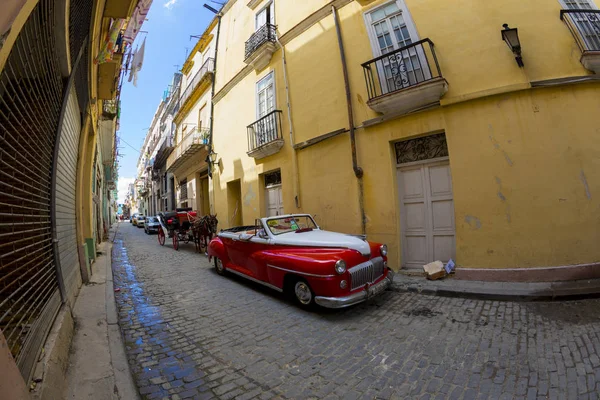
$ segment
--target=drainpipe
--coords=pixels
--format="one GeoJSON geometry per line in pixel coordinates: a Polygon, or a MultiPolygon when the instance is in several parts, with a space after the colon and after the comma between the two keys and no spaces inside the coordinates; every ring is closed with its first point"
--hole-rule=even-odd
{"type": "MultiPolygon", "coordinates": [[[[212,172],[213,165],[210,159],[210,155],[214,152],[213,145],[214,116],[214,99],[216,83],[217,64],[218,56],[218,51],[222,13],[221,10],[215,13],[218,20],[215,50],[212,85],[211,90],[211,100],[210,123],[208,160],[208,176],[211,180],[213,184],[212,197],[212,204],[209,205],[209,214],[216,212],[215,205],[215,187],[212,172]]],[[[214,12],[215,10],[205,4],[204,7],[214,12]]]]}
{"type": "MultiPolygon", "coordinates": [[[[218,19],[217,32],[216,38],[215,51],[212,83],[211,92],[211,104],[210,121],[209,144],[209,157],[213,153],[213,139],[214,117],[214,99],[216,83],[217,64],[218,56],[218,51],[219,41],[221,22],[222,13],[220,11],[215,15],[218,19]]],[[[212,168],[213,166],[209,158],[208,162],[209,169],[208,170],[208,175],[212,180],[212,168]]],[[[214,186],[213,188],[213,197],[214,195],[214,186]]]]}
{"type": "Polygon", "coordinates": [[[290,145],[293,153],[292,160],[293,186],[294,197],[296,208],[300,208],[299,178],[298,165],[297,152],[294,146],[294,137],[291,110],[288,79],[287,76],[287,64],[285,56],[285,50],[279,39],[278,35],[276,33],[276,40],[280,47],[282,52],[283,71],[286,94],[287,110],[289,129],[290,145]]]}
{"type": "Polygon", "coordinates": [[[332,13],[334,18],[341,60],[342,65],[345,89],[348,114],[349,131],[350,135],[352,156],[353,169],[354,173],[358,180],[359,190],[359,203],[362,234],[366,234],[366,219],[364,205],[364,194],[363,173],[363,169],[358,165],[356,147],[355,128],[353,120],[353,114],[351,94],[348,75],[347,66],[343,42],[336,8],[332,4],[332,13]]]}

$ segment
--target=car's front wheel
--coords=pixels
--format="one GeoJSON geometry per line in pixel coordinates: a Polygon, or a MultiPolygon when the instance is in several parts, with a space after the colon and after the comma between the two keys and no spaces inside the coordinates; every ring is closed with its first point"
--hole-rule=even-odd
{"type": "Polygon", "coordinates": [[[298,279],[293,286],[293,292],[295,300],[299,303],[300,306],[305,307],[311,307],[314,303],[314,294],[308,283],[303,279],[298,279]]]}
{"type": "Polygon", "coordinates": [[[224,275],[225,273],[225,269],[223,263],[221,259],[217,257],[214,257],[214,263],[216,272],[220,275],[224,275]]]}

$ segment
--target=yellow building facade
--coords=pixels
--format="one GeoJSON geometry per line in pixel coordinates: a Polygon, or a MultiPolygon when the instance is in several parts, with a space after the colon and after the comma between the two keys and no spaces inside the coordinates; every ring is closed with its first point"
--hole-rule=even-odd
{"type": "Polygon", "coordinates": [[[600,15],[593,0],[469,1],[460,5],[437,0],[308,1],[230,1],[223,7],[214,103],[214,149],[219,159],[213,176],[214,204],[222,228],[253,223],[254,219],[276,213],[311,212],[323,229],[352,233],[366,233],[370,240],[387,243],[391,267],[412,269],[437,259],[457,262],[457,277],[467,279],[520,281],[577,279],[599,275],[600,209],[600,83],[599,79],[600,15]],[[517,27],[520,48],[511,49],[503,39],[517,27]],[[524,65],[515,62],[520,55],[524,65]]]}
{"type": "Polygon", "coordinates": [[[216,26],[216,19],[209,26],[201,36],[185,62],[182,69],[183,77],[179,97],[179,109],[173,119],[176,129],[173,151],[169,156],[167,162],[167,171],[175,175],[176,193],[175,206],[186,208],[190,207],[204,215],[210,213],[208,166],[207,159],[210,134],[210,117],[212,104],[211,99],[213,81],[216,26]]]}

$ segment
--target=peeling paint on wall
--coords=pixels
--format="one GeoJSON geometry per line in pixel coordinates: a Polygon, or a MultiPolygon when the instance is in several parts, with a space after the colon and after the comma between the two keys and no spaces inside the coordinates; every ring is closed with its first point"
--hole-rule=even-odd
{"type": "Polygon", "coordinates": [[[580,179],[582,182],[583,186],[584,186],[587,199],[589,200],[592,198],[591,194],[587,181],[585,174],[583,170],[581,170],[580,175],[580,179]]]}
{"type": "Polygon", "coordinates": [[[478,230],[480,229],[482,225],[480,220],[476,217],[471,215],[466,215],[465,218],[465,222],[474,230],[478,230]]]}
{"type": "Polygon", "coordinates": [[[507,199],[505,196],[502,191],[502,183],[499,177],[496,176],[495,179],[498,186],[498,190],[497,195],[500,200],[501,200],[503,204],[504,202],[505,208],[506,219],[509,224],[511,221],[510,205],[507,201],[507,199]]]}
{"type": "Polygon", "coordinates": [[[494,147],[494,148],[502,153],[505,159],[509,166],[513,167],[513,161],[505,150],[501,148],[500,144],[498,142],[495,138],[493,134],[493,129],[492,125],[489,125],[490,134],[488,136],[494,147]]]}
{"type": "Polygon", "coordinates": [[[250,184],[248,186],[248,191],[244,194],[243,201],[244,205],[246,206],[250,206],[253,201],[255,200],[256,196],[256,195],[253,191],[253,186],[254,185],[250,184]]]}

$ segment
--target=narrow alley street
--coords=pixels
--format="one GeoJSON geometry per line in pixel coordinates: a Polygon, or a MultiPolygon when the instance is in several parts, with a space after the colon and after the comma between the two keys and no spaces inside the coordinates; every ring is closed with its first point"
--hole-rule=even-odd
{"type": "Polygon", "coordinates": [[[204,255],[195,254],[193,244],[182,245],[177,252],[167,243],[162,248],[156,238],[124,221],[118,227],[113,250],[113,268],[119,319],[133,375],[142,397],[148,399],[209,398],[232,399],[304,398],[489,399],[596,399],[600,390],[600,299],[563,302],[507,302],[440,297],[390,291],[369,303],[341,311],[318,310],[311,312],[301,310],[278,293],[235,277],[217,275],[204,255]]]}

